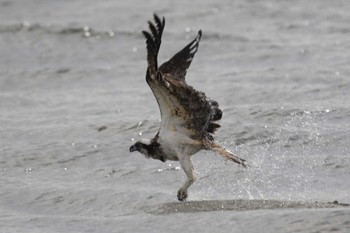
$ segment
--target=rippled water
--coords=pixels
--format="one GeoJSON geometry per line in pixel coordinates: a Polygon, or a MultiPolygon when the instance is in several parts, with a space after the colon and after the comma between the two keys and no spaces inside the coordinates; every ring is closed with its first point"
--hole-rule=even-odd
{"type": "Polygon", "coordinates": [[[130,1],[123,3],[116,1],[51,1],[41,2],[29,1],[0,1],[0,177],[0,232],[158,232],[186,230],[193,232],[242,232],[327,232],[331,230],[345,232],[350,230],[350,212],[348,208],[304,209],[282,209],[235,211],[216,211],[155,215],[144,210],[176,201],[176,191],[186,178],[178,163],[147,160],[137,153],[129,154],[128,149],[135,139],[154,137],[159,127],[159,110],[152,94],[144,79],[146,64],[145,43],[140,31],[145,29],[154,12],[166,16],[166,26],[159,60],[165,61],[190,41],[199,29],[203,29],[203,37],[197,54],[187,75],[188,83],[218,101],[224,113],[216,139],[231,150],[252,163],[253,168],[243,169],[209,152],[200,152],[192,158],[199,178],[189,190],[189,201],[212,200],[270,200],[308,202],[333,202],[350,203],[350,70],[349,3],[345,1],[244,1],[150,1],[130,1]]]}

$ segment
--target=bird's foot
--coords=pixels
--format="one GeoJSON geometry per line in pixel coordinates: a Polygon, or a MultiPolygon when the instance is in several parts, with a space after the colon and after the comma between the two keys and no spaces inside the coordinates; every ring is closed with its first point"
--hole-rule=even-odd
{"type": "Polygon", "coordinates": [[[250,165],[246,160],[242,159],[241,160],[241,165],[246,168],[250,166],[250,165]]]}
{"type": "Polygon", "coordinates": [[[179,201],[186,201],[186,200],[188,196],[187,190],[179,189],[178,194],[177,192],[177,197],[179,201]]]}

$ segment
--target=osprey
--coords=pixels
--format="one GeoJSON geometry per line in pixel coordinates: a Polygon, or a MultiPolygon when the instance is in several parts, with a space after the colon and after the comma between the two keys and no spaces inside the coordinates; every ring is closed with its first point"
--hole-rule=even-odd
{"type": "Polygon", "coordinates": [[[147,51],[147,59],[148,65],[146,73],[146,81],[150,87],[158,103],[161,115],[161,124],[158,132],[153,139],[142,139],[130,147],[130,152],[137,151],[143,154],[148,158],[158,159],[163,162],[167,160],[179,161],[183,170],[187,174],[187,179],[178,191],[177,195],[178,201],[184,201],[188,197],[187,190],[193,183],[196,179],[191,159],[191,156],[201,150],[211,150],[227,159],[242,165],[246,167],[247,163],[245,159],[240,158],[214,142],[213,134],[221,126],[216,122],[222,118],[222,113],[217,102],[211,99],[207,98],[205,94],[196,90],[185,82],[185,75],[198,48],[202,34],[201,29],[198,33],[197,37],[168,61],[158,67],[157,57],[161,43],[161,39],[165,23],[164,16],[161,20],[155,13],[154,18],[155,23],[148,22],[150,32],[142,31],[146,39],[147,51]]]}

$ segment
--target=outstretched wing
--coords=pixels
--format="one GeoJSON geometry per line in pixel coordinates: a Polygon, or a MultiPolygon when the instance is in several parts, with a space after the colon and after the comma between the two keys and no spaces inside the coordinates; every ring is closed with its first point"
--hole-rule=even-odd
{"type": "Polygon", "coordinates": [[[170,75],[175,79],[181,79],[179,80],[185,79],[186,72],[190,65],[194,56],[198,49],[200,38],[201,40],[202,33],[200,29],[196,38],[179,52],[171,58],[171,59],[160,66],[159,71],[164,74],[168,74],[170,75]]]}
{"type": "Polygon", "coordinates": [[[165,20],[161,22],[158,16],[154,15],[156,25],[149,22],[150,33],[142,31],[146,38],[148,67],[146,75],[146,80],[155,96],[159,106],[161,114],[161,132],[175,131],[184,134],[194,139],[200,139],[207,138],[213,140],[211,135],[214,131],[221,126],[214,121],[220,120],[222,116],[222,111],[220,110],[217,102],[207,98],[203,92],[197,91],[185,82],[185,75],[197,50],[202,33],[199,31],[197,37],[184,48],[158,69],[157,66],[157,57],[161,41],[162,32],[164,28],[165,20]]]}
{"type": "Polygon", "coordinates": [[[155,26],[152,22],[148,21],[149,27],[151,33],[150,33],[146,31],[142,31],[142,32],[146,39],[147,49],[147,56],[148,66],[147,73],[153,80],[155,77],[158,69],[157,60],[158,54],[161,43],[161,39],[162,35],[165,25],[165,17],[161,21],[160,18],[155,14],[154,13],[155,26]]]}

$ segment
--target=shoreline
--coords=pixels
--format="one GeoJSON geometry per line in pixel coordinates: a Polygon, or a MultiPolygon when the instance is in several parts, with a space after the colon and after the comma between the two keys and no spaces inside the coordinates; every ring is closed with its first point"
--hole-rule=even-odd
{"type": "Polygon", "coordinates": [[[291,201],[267,200],[256,200],[239,199],[235,200],[205,200],[199,201],[177,202],[172,202],[160,204],[156,206],[145,208],[146,212],[157,215],[171,214],[176,213],[190,213],[201,212],[224,211],[239,211],[262,210],[287,209],[314,209],[337,208],[349,208],[350,204],[344,203],[339,203],[338,201],[328,202],[313,202],[291,201]]]}

